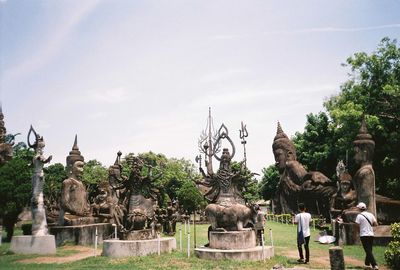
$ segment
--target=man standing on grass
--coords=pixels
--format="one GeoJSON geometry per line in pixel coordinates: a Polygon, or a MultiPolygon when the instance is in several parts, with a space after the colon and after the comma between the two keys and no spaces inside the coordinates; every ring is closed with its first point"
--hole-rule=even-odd
{"type": "Polygon", "coordinates": [[[360,231],[360,239],[366,254],[365,263],[366,267],[367,266],[371,265],[373,269],[378,269],[378,266],[372,252],[374,234],[372,226],[378,226],[375,216],[370,212],[366,211],[367,207],[365,203],[361,202],[356,207],[360,209],[361,213],[358,214],[355,221],[359,225],[360,231]]]}
{"type": "Polygon", "coordinates": [[[295,214],[295,218],[294,223],[298,224],[297,227],[297,244],[298,248],[299,256],[298,262],[308,264],[310,255],[309,248],[310,233],[310,229],[309,225],[311,220],[311,216],[310,213],[306,212],[306,209],[304,204],[303,203],[299,203],[298,208],[299,206],[300,213],[296,215],[295,214]],[[305,255],[305,261],[304,259],[302,246],[304,243],[305,255]]]}

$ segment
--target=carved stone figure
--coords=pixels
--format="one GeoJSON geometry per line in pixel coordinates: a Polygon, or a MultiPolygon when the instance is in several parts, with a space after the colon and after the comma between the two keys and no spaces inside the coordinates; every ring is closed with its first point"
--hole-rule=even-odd
{"type": "Polygon", "coordinates": [[[80,220],[77,222],[86,223],[93,223],[93,219],[85,219],[81,217],[91,217],[91,209],[88,200],[88,195],[85,187],[81,180],[84,163],[84,158],[79,150],[77,143],[77,136],[75,136],[75,140],[72,149],[66,159],[67,163],[66,169],[69,177],[63,181],[61,191],[60,210],[59,225],[71,225],[71,220],[75,219],[80,220]],[[68,217],[64,214],[69,214],[68,217]]]}
{"type": "Polygon", "coordinates": [[[3,114],[1,104],[0,107],[0,166],[4,165],[6,162],[12,159],[13,150],[12,148],[12,144],[10,144],[6,143],[5,138],[6,134],[6,130],[4,122],[4,116],[3,114]]]}
{"type": "Polygon", "coordinates": [[[164,223],[163,230],[164,233],[171,236],[175,235],[176,231],[177,214],[177,210],[174,206],[172,201],[169,201],[165,213],[166,211],[164,223]]]}
{"type": "Polygon", "coordinates": [[[332,197],[337,191],[334,182],[318,171],[313,171],[307,172],[301,163],[297,161],[296,149],[294,145],[283,131],[278,121],[277,133],[274,139],[272,147],[277,167],[281,175],[277,192],[274,199],[275,213],[292,213],[296,212],[298,208],[297,204],[299,200],[304,201],[310,211],[316,214],[321,214],[329,219],[329,210],[331,206],[331,201],[332,197]]]}
{"type": "Polygon", "coordinates": [[[350,208],[355,207],[357,199],[356,192],[353,184],[351,175],[347,171],[343,162],[339,161],[337,168],[338,184],[339,188],[337,193],[333,197],[333,204],[331,209],[332,217],[335,218],[342,213],[342,211],[350,208]]]}
{"type": "Polygon", "coordinates": [[[357,202],[364,202],[367,206],[367,211],[371,213],[375,216],[377,216],[376,207],[375,182],[375,174],[372,165],[375,143],[372,139],[372,136],[368,132],[366,126],[365,120],[363,118],[362,122],[361,127],[354,143],[354,150],[355,154],[354,159],[356,164],[360,166],[360,167],[354,176],[354,182],[357,193],[357,202]]]}
{"type": "MultiPolygon", "coordinates": [[[[235,148],[232,141],[229,137],[227,128],[223,124],[218,133],[218,137],[214,144],[215,149],[222,139],[227,139],[231,145],[233,150],[232,156],[228,149],[224,148],[220,158],[214,152],[214,157],[221,162],[216,175],[211,171],[206,174],[201,167],[200,170],[204,179],[195,183],[208,187],[210,189],[204,194],[205,198],[211,203],[204,209],[208,219],[211,223],[212,230],[220,229],[229,231],[238,230],[242,230],[250,224],[254,225],[256,215],[256,211],[253,211],[251,206],[246,205],[242,195],[243,188],[246,186],[246,181],[249,179],[243,179],[240,175],[241,171],[233,172],[230,164],[235,152],[235,148]]],[[[241,164],[243,167],[243,162],[241,164]]]]}
{"type": "Polygon", "coordinates": [[[44,201],[43,190],[45,179],[43,169],[44,164],[51,162],[52,156],[46,158],[43,154],[43,150],[45,146],[45,143],[43,137],[36,133],[31,125],[28,135],[28,145],[35,150],[35,155],[33,159],[34,171],[32,178],[32,196],[31,200],[32,222],[32,235],[39,236],[48,235],[48,232],[46,216],[44,201]],[[31,144],[29,136],[33,133],[35,137],[35,142],[31,144]]]}

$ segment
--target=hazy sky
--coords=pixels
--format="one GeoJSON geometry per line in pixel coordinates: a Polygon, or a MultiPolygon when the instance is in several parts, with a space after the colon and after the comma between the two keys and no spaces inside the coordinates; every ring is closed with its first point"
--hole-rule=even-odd
{"type": "Polygon", "coordinates": [[[348,69],[341,66],[349,56],[358,51],[372,52],[383,37],[398,38],[400,34],[400,1],[347,0],[343,1],[188,1],[78,0],[38,1],[0,0],[0,95],[8,133],[23,133],[16,140],[25,140],[30,124],[46,139],[46,155],[53,154],[53,162],[64,162],[72,146],[74,137],[78,133],[78,144],[86,160],[97,159],[107,166],[113,163],[117,151],[138,153],[151,150],[168,156],[193,160],[198,153],[197,140],[206,123],[208,107],[212,107],[215,128],[225,123],[238,150],[234,160],[242,160],[243,153],[239,138],[240,121],[246,122],[249,134],[247,147],[248,165],[253,172],[261,173],[261,169],[274,162],[271,146],[278,119],[287,135],[292,136],[297,131],[303,131],[307,114],[320,112],[325,99],[339,92],[340,86],[347,78],[348,69]]]}

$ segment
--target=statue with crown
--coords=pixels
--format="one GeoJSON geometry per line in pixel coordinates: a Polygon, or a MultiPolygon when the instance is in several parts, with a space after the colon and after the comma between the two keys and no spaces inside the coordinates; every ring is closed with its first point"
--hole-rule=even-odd
{"type": "Polygon", "coordinates": [[[47,224],[43,190],[45,182],[45,177],[43,169],[44,165],[50,162],[53,156],[44,157],[44,151],[45,143],[44,138],[37,133],[31,125],[28,135],[28,146],[33,149],[35,152],[32,162],[34,168],[32,178],[32,191],[31,202],[32,224],[32,235],[13,236],[11,243],[10,250],[15,253],[24,254],[56,254],[56,244],[54,235],[49,235],[47,224]],[[34,142],[31,141],[32,134],[34,137],[34,142]]]}
{"type": "MultiPolygon", "coordinates": [[[[257,215],[261,213],[259,206],[246,201],[243,196],[249,177],[243,176],[242,170],[244,170],[246,159],[246,153],[244,160],[240,163],[241,167],[239,171],[232,171],[231,162],[236,152],[234,144],[229,135],[228,129],[223,123],[216,134],[212,132],[212,126],[211,111],[207,122],[208,134],[205,130],[199,140],[199,147],[201,152],[205,154],[206,159],[207,172],[204,171],[200,164],[200,170],[202,177],[201,181],[196,181],[197,185],[206,187],[204,197],[209,203],[205,209],[205,213],[211,225],[208,232],[209,243],[202,247],[196,248],[195,252],[198,257],[208,259],[233,259],[240,260],[244,259],[253,260],[261,260],[273,256],[273,247],[264,247],[263,239],[258,247],[255,228],[257,220],[257,215]],[[220,162],[219,167],[216,173],[213,172],[212,163],[212,157],[220,162]],[[222,144],[227,142],[231,147],[231,153],[228,148],[223,148],[220,157],[218,154],[222,144]]],[[[240,134],[245,153],[245,139],[248,135],[246,127],[242,122],[242,128],[240,134]]],[[[201,161],[200,156],[198,156],[197,161],[201,161]]],[[[255,174],[250,174],[251,177],[255,174]]]]}

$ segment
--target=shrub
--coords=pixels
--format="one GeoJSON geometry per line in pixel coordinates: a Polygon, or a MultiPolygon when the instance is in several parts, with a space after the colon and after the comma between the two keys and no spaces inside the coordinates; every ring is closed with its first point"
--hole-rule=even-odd
{"type": "Polygon", "coordinates": [[[391,230],[394,240],[389,243],[388,248],[385,252],[384,255],[387,264],[390,268],[395,269],[400,269],[400,223],[393,223],[391,226],[391,230]]]}

